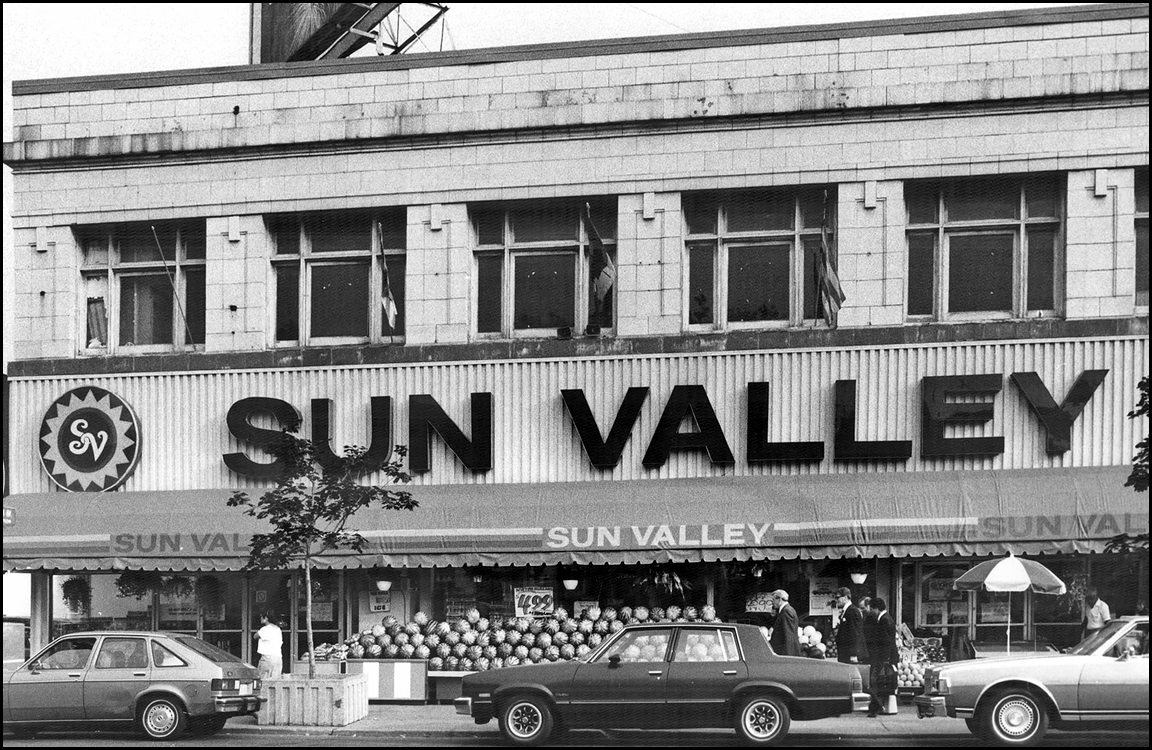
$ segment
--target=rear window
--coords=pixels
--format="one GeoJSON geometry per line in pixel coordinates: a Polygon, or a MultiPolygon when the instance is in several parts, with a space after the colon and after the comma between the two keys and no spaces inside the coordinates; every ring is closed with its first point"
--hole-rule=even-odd
{"type": "Polygon", "coordinates": [[[192,650],[213,662],[220,664],[241,662],[240,658],[234,655],[208,643],[198,638],[187,636],[177,636],[173,639],[180,644],[192,650]]]}

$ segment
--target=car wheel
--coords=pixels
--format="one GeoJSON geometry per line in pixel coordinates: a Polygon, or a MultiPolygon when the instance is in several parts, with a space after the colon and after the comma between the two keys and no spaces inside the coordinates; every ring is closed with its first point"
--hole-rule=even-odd
{"type": "Polygon", "coordinates": [[[742,740],[751,744],[767,746],[779,743],[786,735],[790,726],[790,715],[787,705],[780,697],[764,695],[750,697],[741,703],[735,718],[735,730],[742,740]]]}
{"type": "Polygon", "coordinates": [[[506,702],[501,712],[499,724],[506,738],[514,744],[525,746],[533,746],[543,743],[551,735],[554,724],[554,719],[550,707],[543,698],[536,696],[515,696],[506,702]]]}
{"type": "Polygon", "coordinates": [[[139,718],[141,730],[152,739],[175,739],[184,733],[188,723],[188,718],[181,704],[173,699],[163,697],[148,699],[144,705],[139,718]]]}
{"type": "Polygon", "coordinates": [[[984,702],[977,713],[976,719],[978,734],[986,739],[1000,744],[1027,747],[1039,743],[1045,735],[1048,724],[1048,716],[1044,707],[1026,690],[1018,691],[1013,690],[996,694],[984,702]]]}

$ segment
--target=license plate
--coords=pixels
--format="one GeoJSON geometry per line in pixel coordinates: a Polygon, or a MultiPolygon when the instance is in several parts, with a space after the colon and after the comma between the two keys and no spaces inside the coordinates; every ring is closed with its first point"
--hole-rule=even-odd
{"type": "Polygon", "coordinates": [[[253,692],[252,682],[241,682],[239,686],[239,695],[251,695],[253,692]]]}

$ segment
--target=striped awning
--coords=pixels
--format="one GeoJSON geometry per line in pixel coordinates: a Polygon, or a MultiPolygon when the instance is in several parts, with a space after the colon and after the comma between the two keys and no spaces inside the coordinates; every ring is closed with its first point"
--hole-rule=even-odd
{"type": "MultiPolygon", "coordinates": [[[[319,557],[317,565],[332,568],[646,563],[767,559],[1026,554],[1101,551],[1108,539],[1120,534],[1148,531],[1147,495],[1124,487],[1128,467],[1015,470],[868,473],[580,483],[444,485],[410,486],[421,507],[411,512],[368,509],[355,516],[352,526],[368,540],[362,554],[332,553],[319,557]]],[[[270,530],[267,524],[226,506],[231,489],[156,492],[45,493],[8,496],[13,523],[4,527],[4,570],[142,570],[187,571],[238,570],[246,563],[249,536],[270,530]]]]}

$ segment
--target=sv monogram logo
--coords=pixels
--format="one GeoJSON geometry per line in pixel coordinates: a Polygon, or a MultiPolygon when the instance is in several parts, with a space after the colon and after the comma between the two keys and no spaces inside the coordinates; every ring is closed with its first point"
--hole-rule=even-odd
{"type": "Polygon", "coordinates": [[[69,442],[68,447],[71,453],[79,455],[90,449],[94,461],[98,460],[108,442],[108,432],[100,431],[95,434],[85,431],[88,426],[87,420],[77,419],[71,424],[70,432],[80,439],[69,442]]]}

